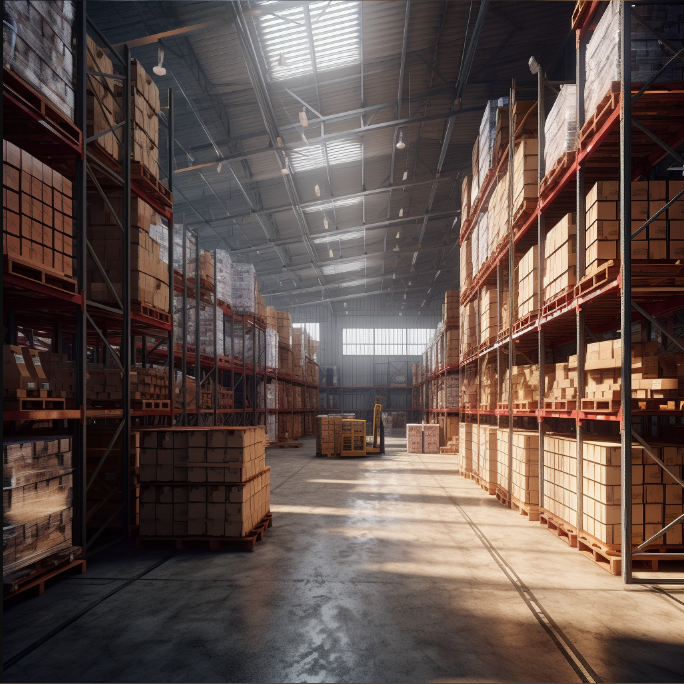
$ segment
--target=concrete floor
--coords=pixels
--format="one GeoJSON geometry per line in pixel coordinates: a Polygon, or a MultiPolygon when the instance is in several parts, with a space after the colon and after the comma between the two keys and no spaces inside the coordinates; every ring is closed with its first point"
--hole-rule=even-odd
{"type": "Polygon", "coordinates": [[[401,439],[390,437],[386,456],[352,460],[315,459],[312,438],[297,450],[269,450],[274,526],[253,553],[135,551],[130,542],[92,557],[86,574],[61,580],[43,595],[10,607],[4,614],[4,681],[139,682],[176,681],[308,682],[495,681],[556,682],[592,681],[684,682],[684,588],[635,586],[625,590],[620,579],[609,575],[535,523],[507,509],[458,474],[453,455],[408,455],[401,439]]]}

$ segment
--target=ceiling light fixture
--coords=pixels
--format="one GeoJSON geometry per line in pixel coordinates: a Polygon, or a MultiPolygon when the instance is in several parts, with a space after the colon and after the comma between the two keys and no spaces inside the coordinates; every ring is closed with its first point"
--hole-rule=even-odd
{"type": "Polygon", "coordinates": [[[404,211],[402,206],[399,211],[399,217],[403,217],[404,211]]]}
{"type": "Polygon", "coordinates": [[[424,307],[425,304],[427,300],[423,300],[422,305],[421,303],[421,308],[424,307]]]}
{"type": "Polygon", "coordinates": [[[393,273],[392,275],[392,279],[395,280],[396,278],[396,273],[393,273]]]}
{"type": "Polygon", "coordinates": [[[329,258],[331,258],[331,260],[334,256],[334,254],[332,249],[329,249],[329,258]]]}
{"type": "Polygon", "coordinates": [[[217,166],[217,173],[220,173],[222,168],[222,161],[220,161],[217,166]]]}
{"type": "Polygon", "coordinates": [[[300,122],[303,127],[307,127],[308,125],[308,118],[306,113],[306,109],[304,106],[303,111],[299,113],[299,118],[300,122]]]}
{"type": "Polygon", "coordinates": [[[303,141],[306,145],[309,145],[309,142],[307,138],[303,132],[301,135],[301,137],[303,141]]]}
{"type": "Polygon", "coordinates": [[[398,231],[396,235],[396,239],[399,239],[400,237],[400,232],[398,231]]]}
{"type": "Polygon", "coordinates": [[[400,131],[399,141],[396,144],[396,148],[402,150],[400,149],[404,149],[406,145],[405,144],[403,140],[403,131],[400,131]]]}
{"type": "Polygon", "coordinates": [[[324,219],[324,226],[325,230],[328,230],[329,228],[329,222],[327,216],[325,216],[324,219]]]}
{"type": "Polygon", "coordinates": [[[287,156],[284,156],[284,165],[281,169],[281,171],[283,175],[287,175],[291,172],[289,172],[288,164],[289,166],[289,161],[287,156]]]}
{"type": "Polygon", "coordinates": [[[399,245],[396,245],[393,249],[394,252],[396,252],[400,251],[399,245]]]}
{"type": "Polygon", "coordinates": [[[404,301],[407,297],[406,293],[404,293],[403,297],[404,301]]]}
{"type": "Polygon", "coordinates": [[[158,64],[153,67],[153,71],[156,75],[161,76],[166,75],[166,70],[163,64],[164,54],[164,50],[160,42],[158,46],[158,64]]]}
{"type": "Polygon", "coordinates": [[[278,62],[278,66],[283,67],[287,66],[289,64],[288,63],[285,56],[283,52],[280,52],[278,62]]]}
{"type": "Polygon", "coordinates": [[[405,170],[403,173],[402,179],[403,181],[407,180],[408,176],[408,170],[405,170]]]}
{"type": "Polygon", "coordinates": [[[534,56],[531,56],[528,62],[529,69],[532,74],[538,74],[541,69],[541,67],[537,61],[534,56]]]}
{"type": "Polygon", "coordinates": [[[400,311],[399,314],[399,316],[402,316],[403,315],[400,311]]]}
{"type": "Polygon", "coordinates": [[[430,293],[432,288],[431,287],[427,290],[427,294],[428,294],[430,293]]]}
{"type": "Polygon", "coordinates": [[[314,190],[317,197],[321,197],[321,193],[320,188],[318,184],[316,184],[314,190]]]}
{"type": "Polygon", "coordinates": [[[408,283],[409,286],[411,286],[411,280],[409,280],[408,283]]]}

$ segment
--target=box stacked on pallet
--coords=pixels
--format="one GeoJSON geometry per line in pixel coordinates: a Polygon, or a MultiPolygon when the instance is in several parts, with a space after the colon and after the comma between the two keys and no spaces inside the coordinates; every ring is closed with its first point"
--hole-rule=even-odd
{"type": "Polygon", "coordinates": [[[545,409],[572,410],[577,409],[578,388],[577,359],[576,355],[570,357],[567,363],[545,364],[545,409]]]}
{"type": "MultiPolygon", "coordinates": [[[[215,332],[214,331],[214,308],[212,303],[200,300],[199,317],[199,340],[201,353],[213,356],[215,344],[217,347],[219,356],[230,352],[230,338],[226,339],[223,310],[217,308],[215,332]]],[[[195,298],[187,297],[187,332],[186,343],[194,347],[196,343],[196,302],[195,298]]],[[[239,339],[235,339],[235,348],[242,344],[242,339],[240,335],[239,339]]],[[[182,317],[179,312],[179,316],[182,325],[182,317]]],[[[251,363],[251,355],[248,358],[251,363]]],[[[180,301],[182,307],[182,296],[180,301]]]]}
{"type": "Polygon", "coordinates": [[[447,367],[459,365],[459,331],[455,329],[453,330],[447,330],[445,333],[445,354],[444,363],[447,367]]]}
{"type": "Polygon", "coordinates": [[[292,375],[299,379],[303,378],[303,361],[302,350],[304,330],[299,327],[292,327],[292,375]]]}
{"type": "Polygon", "coordinates": [[[4,4],[3,37],[3,65],[15,73],[32,86],[57,109],[70,119],[74,119],[74,87],[73,82],[74,60],[72,50],[72,27],[74,19],[74,4],[70,1],[5,0],[4,4]]]}
{"type": "Polygon", "coordinates": [[[316,454],[331,457],[340,454],[341,444],[341,427],[342,419],[331,416],[323,415],[318,415],[316,421],[316,454]]]}
{"type": "Polygon", "coordinates": [[[576,285],[576,241],[577,235],[576,214],[568,213],[546,234],[544,246],[544,255],[545,261],[543,283],[545,301],[560,293],[565,292],[576,285]]]}
{"type": "MultiPolygon", "coordinates": [[[[118,80],[89,75],[86,82],[87,94],[87,136],[90,138],[99,134],[94,143],[116,161],[121,162],[123,153],[122,130],[104,133],[123,121],[124,115],[120,94],[121,86],[118,80]]],[[[87,35],[87,66],[89,70],[105,74],[114,74],[113,64],[102,48],[87,35]]]]}
{"type": "MultiPolygon", "coordinates": [[[[512,367],[512,376],[513,394],[512,399],[515,410],[532,410],[538,408],[539,380],[539,368],[538,364],[532,364],[528,365],[517,365],[512,367]]],[[[509,399],[508,395],[509,375],[508,368],[504,373],[502,388],[502,408],[507,408],[509,399]]]]}
{"type": "Polygon", "coordinates": [[[480,300],[479,304],[480,318],[480,343],[490,345],[496,340],[498,329],[498,313],[497,292],[496,285],[491,286],[484,286],[480,291],[480,300]]]}
{"type": "Polygon", "coordinates": [[[140,507],[140,536],[203,537],[242,537],[247,535],[270,510],[270,469],[265,466],[265,434],[263,426],[236,428],[214,428],[199,430],[185,428],[171,430],[159,429],[142,431],[140,459],[141,500],[140,507]]]}
{"type": "MultiPolygon", "coordinates": [[[[621,545],[621,447],[619,442],[605,439],[584,439],[583,444],[583,504],[582,529],[602,542],[611,545],[621,545]]],[[[633,488],[632,494],[633,508],[633,520],[632,543],[642,543],[645,529],[643,514],[645,510],[644,503],[649,494],[651,498],[659,499],[656,503],[662,508],[663,494],[662,484],[657,485],[654,490],[647,490],[644,484],[644,477],[655,477],[661,483],[660,466],[654,464],[654,472],[645,463],[642,446],[633,444],[631,453],[633,488]]],[[[662,528],[663,524],[658,524],[654,532],[662,528]]]]}
{"type": "Polygon", "coordinates": [[[422,453],[423,447],[423,428],[422,424],[406,424],[407,436],[407,449],[408,453],[422,453]]]}
{"type": "Polygon", "coordinates": [[[472,236],[467,238],[465,242],[461,245],[460,254],[460,272],[459,270],[460,290],[462,291],[466,289],[471,285],[473,276],[473,263],[471,257],[471,246],[472,236]]]}
{"type": "Polygon", "coordinates": [[[496,100],[489,100],[486,107],[481,121],[478,139],[479,148],[478,153],[478,184],[481,189],[489,171],[496,163],[493,153],[496,136],[498,109],[508,105],[508,97],[503,97],[496,100]]]}
{"type": "Polygon", "coordinates": [[[546,175],[550,172],[558,160],[562,159],[563,155],[576,149],[577,128],[576,107],[576,86],[572,84],[560,85],[560,93],[550,110],[546,118],[544,130],[545,137],[544,156],[544,166],[546,175]]]}
{"type": "MultiPolygon", "coordinates": [[[[620,2],[614,0],[606,4],[605,12],[598,23],[587,46],[585,59],[586,73],[584,96],[586,119],[591,119],[602,100],[620,78],[619,67],[619,52],[621,28],[619,14],[620,2]]],[[[669,65],[657,79],[662,83],[680,83],[684,78],[684,65],[680,60],[671,60],[672,54],[663,48],[658,38],[636,21],[631,21],[631,83],[644,83],[656,75],[670,61],[669,65]]],[[[636,6],[634,11],[645,19],[649,26],[678,50],[682,48],[684,9],[680,4],[636,6]]]]}
{"type": "Polygon", "coordinates": [[[477,428],[477,424],[461,422],[459,432],[459,446],[461,457],[461,466],[463,469],[461,474],[477,474],[478,465],[479,441],[479,433],[477,428]]]}
{"type": "Polygon", "coordinates": [[[67,355],[56,352],[39,352],[40,361],[53,392],[53,396],[61,396],[72,399],[75,395],[75,366],[74,362],[69,360],[67,355]]]}
{"type": "Polygon", "coordinates": [[[267,306],[265,316],[266,327],[275,331],[277,331],[278,326],[278,322],[277,313],[274,307],[267,306]]]}
{"type": "Polygon", "coordinates": [[[138,162],[148,170],[156,180],[159,176],[159,121],[160,103],[158,87],[137,60],[131,59],[131,116],[134,122],[133,131],[132,162],[138,162]]]}
{"type": "MultiPolygon", "coordinates": [[[[680,259],[684,256],[684,200],[679,200],[663,212],[631,241],[632,260],[680,259]]],[[[651,180],[631,182],[631,233],[637,232],[648,219],[660,210],[684,188],[684,182],[680,181],[651,180]]]]}
{"type": "Polygon", "coordinates": [[[577,464],[576,441],[574,436],[547,434],[544,438],[544,496],[543,507],[545,511],[568,523],[576,528],[578,524],[577,515],[577,464]]]}
{"type": "Polygon", "coordinates": [[[72,547],[72,445],[70,437],[46,437],[42,438],[9,438],[3,442],[3,580],[6,585],[17,578],[18,571],[35,562],[72,547]]]}
{"type": "Polygon", "coordinates": [[[446,408],[458,408],[459,404],[459,376],[456,374],[451,374],[446,376],[445,399],[446,408]]]}
{"type": "Polygon", "coordinates": [[[461,404],[468,408],[473,409],[478,407],[479,399],[479,381],[477,373],[477,369],[475,364],[466,365],[465,371],[462,376],[461,389],[461,404]]]}
{"type": "Polygon", "coordinates": [[[471,210],[475,207],[478,197],[480,188],[479,179],[479,138],[476,138],[472,150],[471,162],[472,178],[470,185],[470,204],[471,210]]]}
{"type": "Polygon", "coordinates": [[[492,254],[500,244],[506,240],[508,236],[509,212],[509,194],[508,171],[497,179],[497,183],[489,203],[488,209],[489,221],[489,236],[488,253],[492,254]]]}
{"type": "Polygon", "coordinates": [[[538,246],[534,245],[522,258],[517,267],[517,319],[534,312],[538,310],[540,306],[539,299],[539,271],[538,246]]]}
{"type": "Polygon", "coordinates": [[[478,218],[477,229],[476,233],[478,242],[477,245],[477,258],[475,265],[474,273],[479,273],[489,256],[489,244],[490,222],[489,212],[481,212],[478,218]]]}
{"type": "Polygon", "coordinates": [[[480,387],[479,408],[482,410],[495,410],[498,399],[498,379],[496,357],[491,355],[485,359],[480,372],[480,387]]]}
{"type": "Polygon", "coordinates": [[[460,289],[452,289],[446,291],[444,304],[443,317],[446,325],[458,325],[460,305],[460,289]]]}
{"type": "Polygon", "coordinates": [[[291,349],[292,341],[292,327],[291,314],[287,312],[276,311],[277,319],[277,328],[279,339],[279,343],[291,349]]]}
{"type": "Polygon", "coordinates": [[[439,424],[425,424],[423,427],[423,442],[422,453],[429,454],[435,454],[439,453],[440,445],[442,441],[442,430],[439,424]]]}
{"type": "Polygon", "coordinates": [[[497,427],[489,425],[479,425],[479,438],[478,451],[479,455],[478,464],[478,470],[479,476],[483,484],[487,486],[490,494],[494,494],[496,489],[498,464],[497,449],[497,427]]]}
{"type": "MultiPolygon", "coordinates": [[[[169,312],[169,289],[168,266],[160,257],[160,245],[150,234],[150,226],[160,224],[160,218],[151,206],[138,198],[131,198],[130,297],[132,301],[153,307],[163,312],[169,312]]],[[[87,234],[89,242],[111,282],[120,300],[122,296],[123,248],[122,234],[109,206],[98,196],[89,200],[87,234]]],[[[88,297],[95,301],[117,303],[114,296],[97,266],[89,258],[87,275],[88,297]]],[[[109,197],[109,202],[119,218],[122,214],[122,197],[109,197]]]]}
{"type": "MultiPolygon", "coordinates": [[[[538,459],[538,433],[533,431],[515,429],[513,433],[512,471],[511,493],[515,503],[527,507],[531,520],[536,513],[539,500],[538,459]]],[[[498,485],[503,492],[508,492],[509,456],[509,429],[500,427],[497,432],[498,464],[498,485]]]]}
{"type": "Polygon", "coordinates": [[[538,138],[529,138],[521,140],[516,149],[514,159],[513,204],[513,216],[517,217],[520,213],[529,211],[535,206],[538,196],[538,184],[537,180],[538,168],[538,138]]]}
{"type": "Polygon", "coordinates": [[[73,278],[73,234],[72,183],[60,174],[9,142],[3,139],[3,252],[9,259],[43,271],[55,273],[68,278],[73,278]]]}
{"type": "Polygon", "coordinates": [[[462,308],[460,322],[460,348],[461,358],[466,357],[477,348],[478,344],[477,335],[477,322],[476,303],[472,300],[462,308]]]}
{"type": "Polygon", "coordinates": [[[586,273],[591,274],[608,261],[616,259],[618,255],[619,224],[618,217],[619,181],[598,181],[586,196],[586,273]]]}
{"type": "Polygon", "coordinates": [[[273,328],[266,328],[266,364],[267,368],[278,369],[278,334],[273,328]]]}
{"type": "Polygon", "coordinates": [[[471,190],[472,176],[465,176],[462,181],[461,196],[461,225],[467,220],[469,216],[471,196],[471,190]]]}
{"type": "Polygon", "coordinates": [[[131,399],[138,400],[165,401],[169,399],[169,378],[168,371],[146,368],[137,368],[131,371],[130,377],[131,399]]]}
{"type": "Polygon", "coordinates": [[[256,299],[257,283],[255,269],[253,264],[248,264],[234,263],[232,267],[232,282],[231,286],[232,300],[232,307],[235,312],[240,313],[249,313],[254,314],[256,311],[256,299]]]}
{"type": "Polygon", "coordinates": [[[200,257],[199,261],[200,273],[200,282],[202,287],[206,286],[213,287],[214,283],[214,261],[210,252],[200,249],[200,257]]]}

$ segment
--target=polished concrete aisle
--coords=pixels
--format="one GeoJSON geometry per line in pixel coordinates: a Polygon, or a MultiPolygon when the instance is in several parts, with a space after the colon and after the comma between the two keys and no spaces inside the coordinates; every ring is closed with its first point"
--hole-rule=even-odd
{"type": "Polygon", "coordinates": [[[602,681],[684,681],[684,592],[678,588],[624,587],[620,578],[611,576],[542,528],[503,506],[458,474],[454,455],[411,455],[403,451],[403,441],[390,438],[386,456],[353,460],[315,459],[313,439],[306,439],[301,450],[268,450],[267,462],[272,468],[272,508],[275,523],[253,553],[135,551],[131,542],[94,556],[85,575],[62,580],[41,596],[11,607],[4,614],[4,681],[63,682],[295,682],[510,681],[543,682],[602,681]]]}

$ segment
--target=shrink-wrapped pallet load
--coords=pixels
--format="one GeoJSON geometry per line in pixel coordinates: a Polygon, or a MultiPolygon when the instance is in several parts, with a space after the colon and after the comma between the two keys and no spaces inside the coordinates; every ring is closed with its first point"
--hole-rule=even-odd
{"type": "Polygon", "coordinates": [[[488,493],[494,494],[496,490],[498,457],[497,459],[497,427],[489,425],[479,425],[478,464],[478,473],[483,485],[488,486],[488,493]]]}
{"type": "Polygon", "coordinates": [[[468,220],[470,209],[472,176],[468,175],[463,178],[461,192],[461,226],[468,220]]]}
{"type": "Polygon", "coordinates": [[[577,463],[576,440],[574,436],[547,434],[544,438],[544,496],[543,507],[545,511],[576,527],[580,524],[577,518],[577,463]]]}
{"type": "Polygon", "coordinates": [[[526,253],[520,261],[517,267],[518,276],[517,279],[517,319],[534,312],[539,309],[540,305],[539,300],[539,273],[538,246],[534,245],[526,253]]]}
{"type": "Polygon", "coordinates": [[[496,285],[482,287],[480,294],[479,304],[480,320],[480,344],[491,344],[497,335],[498,315],[497,290],[496,285]]]}
{"type": "Polygon", "coordinates": [[[538,196],[538,138],[528,138],[520,141],[515,151],[514,162],[513,203],[513,214],[514,218],[523,211],[529,211],[536,203],[538,196]]]}
{"type": "Polygon", "coordinates": [[[235,312],[240,313],[249,313],[254,314],[256,311],[256,304],[257,284],[255,268],[253,264],[235,263],[232,266],[232,279],[231,283],[232,307],[235,312]]]}
{"type": "Polygon", "coordinates": [[[547,175],[553,168],[555,163],[566,153],[576,149],[577,139],[576,96],[576,86],[572,84],[560,85],[560,93],[547,115],[544,131],[545,136],[544,157],[544,168],[547,175]]]}
{"type": "Polygon", "coordinates": [[[72,51],[72,29],[75,11],[74,3],[69,0],[5,0],[3,24],[3,65],[28,83],[69,119],[73,120],[75,100],[73,79],[74,71],[74,59],[72,51]]]}

